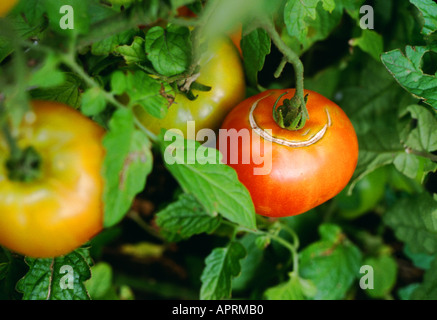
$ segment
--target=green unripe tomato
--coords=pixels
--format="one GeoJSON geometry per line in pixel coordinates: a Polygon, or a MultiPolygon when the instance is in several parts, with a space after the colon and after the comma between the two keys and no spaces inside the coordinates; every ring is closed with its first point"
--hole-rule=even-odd
{"type": "Polygon", "coordinates": [[[211,90],[206,92],[193,90],[193,94],[198,97],[194,100],[189,100],[184,94],[180,93],[176,94],[174,102],[170,107],[166,116],[164,119],[157,119],[146,112],[143,108],[138,106],[134,108],[134,112],[143,125],[156,134],[160,133],[161,129],[180,129],[187,139],[195,139],[195,137],[188,136],[187,127],[187,121],[195,121],[195,128],[196,132],[202,129],[207,129],[218,130],[228,112],[237,104],[244,99],[246,86],[245,87],[244,69],[237,49],[229,38],[221,38],[210,42],[207,50],[203,52],[200,61],[200,73],[197,82],[203,85],[211,87],[211,90]]]}
{"type": "Polygon", "coordinates": [[[386,167],[381,167],[367,175],[357,183],[353,190],[351,195],[347,195],[347,189],[344,189],[336,198],[336,200],[340,209],[340,213],[342,217],[350,219],[355,219],[368,212],[376,206],[384,196],[387,179],[388,176],[386,167]]]}

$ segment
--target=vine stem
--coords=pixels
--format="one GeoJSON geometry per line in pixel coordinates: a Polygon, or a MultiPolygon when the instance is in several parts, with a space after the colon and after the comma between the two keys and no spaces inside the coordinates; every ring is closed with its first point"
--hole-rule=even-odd
{"type": "Polygon", "coordinates": [[[266,18],[261,18],[258,22],[261,28],[265,30],[275,45],[278,49],[284,56],[284,57],[275,73],[275,77],[279,77],[280,74],[285,66],[286,62],[291,63],[295,71],[296,87],[295,97],[300,101],[303,111],[303,120],[305,121],[309,119],[308,112],[306,106],[304,92],[304,68],[302,63],[298,55],[290,48],[284,43],[276,29],[273,22],[266,18]]]}
{"type": "Polygon", "coordinates": [[[190,75],[194,74],[196,69],[199,64],[199,62],[201,55],[201,43],[204,36],[204,27],[208,22],[215,11],[218,5],[218,1],[214,1],[205,6],[203,13],[200,18],[195,21],[195,27],[193,31],[192,44],[192,60],[190,65],[187,70],[186,74],[190,75]]]}
{"type": "MultiPolygon", "coordinates": [[[[77,64],[75,60],[71,55],[67,54],[68,55],[61,55],[60,57],[61,61],[84,80],[89,87],[94,88],[99,88],[100,90],[100,85],[85,72],[82,67],[77,64]]],[[[106,101],[111,104],[120,109],[126,108],[126,106],[121,103],[115,98],[113,94],[105,90],[101,90],[101,92],[106,101]]],[[[135,125],[147,135],[149,139],[156,143],[157,137],[152,132],[142,125],[134,114],[134,119],[135,125]]]]}
{"type": "Polygon", "coordinates": [[[273,240],[276,241],[285,247],[291,252],[293,260],[293,271],[297,274],[299,274],[299,265],[297,249],[296,243],[295,245],[293,245],[278,235],[269,233],[263,232],[273,240]]]}
{"type": "MultiPolygon", "coordinates": [[[[17,101],[13,101],[18,104],[17,108],[23,106],[20,111],[21,115],[22,115],[30,108],[27,100],[26,81],[25,82],[26,66],[25,57],[19,42],[15,40],[19,38],[16,34],[15,30],[8,24],[7,20],[2,21],[0,18],[0,35],[10,40],[13,45],[14,57],[12,61],[14,72],[14,92],[10,95],[18,97],[19,103],[17,101]]],[[[4,136],[10,150],[10,159],[18,159],[22,155],[22,151],[18,144],[16,137],[13,136],[12,131],[18,127],[20,123],[15,121],[8,119],[10,111],[6,110],[6,108],[3,104],[2,98],[0,96],[0,103],[1,129],[0,129],[4,136]]]]}
{"type": "Polygon", "coordinates": [[[164,240],[164,237],[156,230],[144,221],[137,212],[133,211],[129,211],[127,215],[127,217],[128,217],[133,220],[136,224],[148,233],[156,238],[160,240],[164,240]]]}
{"type": "Polygon", "coordinates": [[[255,230],[241,226],[235,224],[226,220],[221,223],[226,224],[234,228],[238,231],[243,231],[257,235],[269,237],[272,241],[273,240],[277,242],[290,251],[293,261],[293,270],[297,275],[299,270],[299,264],[298,251],[299,241],[297,236],[293,230],[281,224],[281,228],[291,234],[293,238],[294,244],[292,244],[277,234],[257,229],[255,230]]]}
{"type": "Polygon", "coordinates": [[[437,162],[437,155],[432,154],[432,153],[416,150],[409,147],[406,147],[405,150],[406,153],[411,154],[422,157],[427,158],[434,162],[437,162]]]}

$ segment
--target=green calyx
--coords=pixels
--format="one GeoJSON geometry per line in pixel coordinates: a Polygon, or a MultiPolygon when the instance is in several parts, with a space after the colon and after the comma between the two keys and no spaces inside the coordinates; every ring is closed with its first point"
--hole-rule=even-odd
{"type": "Polygon", "coordinates": [[[286,94],[287,92],[279,96],[275,103],[273,107],[273,117],[275,121],[281,128],[289,130],[298,130],[304,127],[306,122],[309,118],[307,111],[305,106],[308,98],[308,95],[305,96],[303,101],[295,95],[290,99],[284,99],[281,105],[277,107],[278,103],[282,96],[286,94]]]}
{"type": "Polygon", "coordinates": [[[207,86],[197,82],[193,82],[192,84],[191,82],[190,88],[185,93],[188,99],[192,101],[196,100],[198,96],[193,94],[192,90],[195,90],[204,92],[208,92],[213,88],[209,86],[207,86]]]}
{"type": "Polygon", "coordinates": [[[6,162],[6,167],[8,171],[8,176],[11,181],[24,182],[29,182],[33,181],[39,177],[41,172],[41,157],[37,151],[32,147],[28,147],[18,153],[14,153],[6,162]]]}

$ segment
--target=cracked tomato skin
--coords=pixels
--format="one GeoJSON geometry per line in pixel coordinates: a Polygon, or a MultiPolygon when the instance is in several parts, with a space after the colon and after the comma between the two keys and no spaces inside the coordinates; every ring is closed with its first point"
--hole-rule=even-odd
{"type": "Polygon", "coordinates": [[[162,129],[180,129],[186,138],[194,139],[196,137],[187,137],[187,121],[195,121],[195,126],[196,132],[201,129],[208,128],[216,131],[220,126],[227,113],[237,104],[243,100],[245,95],[245,78],[241,59],[237,50],[230,39],[226,38],[221,38],[215,41],[211,41],[209,49],[202,54],[200,62],[200,74],[197,80],[198,83],[211,87],[211,90],[207,92],[192,90],[197,99],[191,101],[182,93],[177,94],[173,103],[169,108],[166,117],[162,119],[155,118],[149,114],[140,106],[135,107],[134,111],[141,123],[154,133],[159,134],[162,129]]]}
{"type": "Polygon", "coordinates": [[[0,17],[2,17],[6,16],[9,11],[14,7],[17,2],[17,0],[1,0],[0,3],[0,17]]]}
{"type": "Polygon", "coordinates": [[[33,146],[41,157],[41,169],[40,176],[31,182],[10,181],[5,163],[9,155],[9,150],[0,134],[0,211],[2,216],[0,220],[0,244],[18,253],[37,258],[54,257],[69,253],[89,240],[102,229],[103,211],[102,196],[103,180],[100,173],[105,152],[101,142],[104,132],[102,128],[76,110],[59,103],[43,101],[32,101],[32,111],[24,117],[17,140],[20,147],[33,146]]]}
{"type": "MultiPolygon", "coordinates": [[[[282,217],[295,215],[303,213],[321,204],[337,195],[348,183],[356,167],[358,156],[358,145],[356,133],[349,119],[342,109],[333,102],[319,94],[309,90],[304,90],[308,97],[307,107],[309,115],[309,119],[301,130],[291,131],[279,127],[274,120],[272,114],[272,109],[278,97],[285,92],[289,93],[280,99],[279,106],[284,98],[290,99],[294,95],[295,89],[281,90],[276,89],[266,91],[245,100],[236,106],[228,115],[222,125],[221,129],[251,130],[249,119],[249,112],[255,102],[260,101],[253,112],[253,116],[258,126],[263,129],[271,129],[273,137],[295,142],[301,142],[309,139],[326,126],[326,131],[322,138],[313,144],[306,146],[295,147],[287,146],[273,142],[264,146],[264,163],[257,165],[252,157],[244,164],[241,157],[237,163],[232,163],[230,156],[237,151],[240,156],[252,153],[253,146],[259,142],[259,135],[252,136],[243,143],[234,144],[228,143],[219,143],[218,147],[224,155],[224,161],[236,170],[239,180],[246,186],[250,193],[257,213],[264,216],[273,217],[282,217]],[[261,174],[254,174],[254,168],[269,167],[269,162],[272,168],[261,174]]],[[[218,140],[222,140],[221,134],[218,140]]]]}

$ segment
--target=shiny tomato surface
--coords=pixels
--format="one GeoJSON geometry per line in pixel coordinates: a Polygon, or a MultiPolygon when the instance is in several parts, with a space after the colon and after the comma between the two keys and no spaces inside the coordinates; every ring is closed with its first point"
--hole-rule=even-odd
{"type": "MultiPolygon", "coordinates": [[[[239,132],[243,129],[252,131],[252,126],[249,117],[251,109],[254,122],[258,128],[262,130],[271,129],[272,143],[263,145],[264,159],[264,164],[256,164],[251,155],[250,162],[246,164],[242,160],[241,155],[251,154],[259,139],[259,135],[252,136],[241,143],[236,143],[219,144],[219,148],[224,154],[224,161],[236,170],[240,181],[246,186],[251,194],[257,214],[272,217],[281,217],[301,214],[323,203],[337,195],[348,183],[356,167],[358,156],[358,145],[356,133],[350,121],[344,111],[332,101],[313,91],[305,90],[308,95],[307,108],[309,115],[309,119],[301,130],[292,131],[279,127],[272,117],[272,109],[276,101],[281,94],[288,92],[280,101],[278,107],[285,98],[291,99],[294,95],[295,89],[286,90],[268,90],[247,99],[236,106],[228,115],[222,125],[222,129],[228,130],[235,129],[239,132]],[[267,174],[255,174],[254,168],[268,167],[272,168],[267,174]],[[231,157],[236,151],[239,155],[241,160],[236,163],[231,163],[231,157]]],[[[266,141],[263,136],[261,142],[266,141]]]]}

